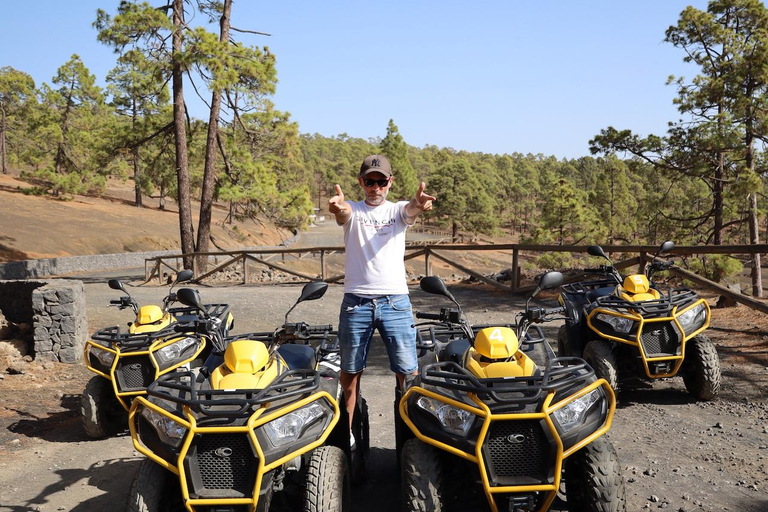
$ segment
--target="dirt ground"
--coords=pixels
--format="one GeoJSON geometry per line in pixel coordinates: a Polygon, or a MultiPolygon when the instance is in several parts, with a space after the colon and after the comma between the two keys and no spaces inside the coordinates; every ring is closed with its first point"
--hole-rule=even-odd
{"type": "MultiPolygon", "coordinates": [[[[617,449],[627,486],[628,510],[666,509],[678,512],[707,511],[765,512],[768,508],[768,400],[768,317],[743,307],[713,310],[711,334],[721,358],[723,385],[719,398],[709,403],[696,403],[686,392],[680,378],[662,381],[623,396],[609,436],[617,449]]],[[[141,459],[126,435],[102,441],[89,440],[82,431],[79,416],[80,394],[90,375],[83,365],[49,364],[45,367],[34,362],[21,366],[23,374],[4,374],[0,384],[0,511],[57,510],[87,511],[120,509],[141,459]]],[[[355,490],[353,510],[389,511],[398,509],[399,481],[395,464],[392,403],[393,379],[387,368],[385,355],[379,343],[372,351],[362,390],[369,398],[371,410],[372,449],[370,481],[355,490]]],[[[283,314],[299,294],[300,285],[201,286],[204,301],[227,301],[233,306],[237,332],[268,329],[282,322],[283,314]]],[[[474,322],[508,321],[524,301],[478,285],[452,284],[451,288],[474,322]]],[[[86,282],[89,324],[94,327],[125,322],[127,313],[104,307],[114,292],[96,279],[86,282]]],[[[290,318],[324,324],[336,317],[343,289],[334,284],[323,299],[304,308],[300,305],[290,318]]],[[[442,305],[440,299],[425,294],[414,286],[411,293],[415,311],[429,311],[442,305]]],[[[130,291],[141,304],[161,296],[164,289],[135,282],[130,291]]],[[[546,333],[554,337],[557,325],[547,324],[546,333]]],[[[717,297],[709,296],[712,305],[717,297]]]]}
{"type": "MultiPolygon", "coordinates": [[[[145,208],[135,208],[132,183],[110,179],[104,197],[76,196],[63,200],[48,196],[25,195],[22,190],[30,188],[30,184],[20,180],[13,173],[6,175],[0,174],[0,204],[4,205],[0,225],[0,262],[20,260],[92,254],[107,254],[138,251],[179,250],[179,231],[178,210],[174,201],[166,198],[166,210],[159,210],[157,198],[143,197],[145,208]]],[[[277,245],[293,234],[251,221],[239,222],[230,225],[223,222],[227,212],[222,206],[213,210],[212,235],[216,243],[222,250],[261,245],[277,245]]],[[[193,203],[193,211],[198,204],[193,203]]],[[[193,214],[197,218],[196,210],[193,214]]]]}

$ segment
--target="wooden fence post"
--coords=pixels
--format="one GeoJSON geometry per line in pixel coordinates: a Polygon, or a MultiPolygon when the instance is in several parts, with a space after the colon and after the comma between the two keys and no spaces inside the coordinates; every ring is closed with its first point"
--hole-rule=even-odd
{"type": "Polygon", "coordinates": [[[518,280],[519,249],[513,249],[513,253],[511,269],[511,288],[514,292],[518,287],[519,283],[518,280]]]}
{"type": "Polygon", "coordinates": [[[248,284],[249,280],[249,273],[248,258],[247,256],[244,252],[242,256],[243,264],[243,284],[248,284]]]}
{"type": "Polygon", "coordinates": [[[425,250],[425,275],[427,276],[431,276],[432,274],[431,264],[430,259],[431,252],[428,247],[425,250]]]}
{"type": "Polygon", "coordinates": [[[325,281],[326,275],[326,270],[325,251],[323,250],[320,251],[321,272],[321,280],[325,281]]]}
{"type": "Polygon", "coordinates": [[[638,273],[640,274],[644,274],[645,272],[647,253],[642,251],[638,254],[640,254],[640,262],[638,268],[638,273]]]}

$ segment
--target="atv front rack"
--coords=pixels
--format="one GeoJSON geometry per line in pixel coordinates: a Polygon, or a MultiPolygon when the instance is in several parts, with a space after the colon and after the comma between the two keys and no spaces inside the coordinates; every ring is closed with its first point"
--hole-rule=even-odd
{"type": "Polygon", "coordinates": [[[188,406],[192,410],[204,416],[218,418],[246,417],[252,414],[253,407],[277,400],[282,400],[314,392],[319,388],[319,374],[313,370],[300,369],[287,371],[279,376],[268,386],[262,389],[215,390],[198,388],[207,381],[205,374],[201,372],[196,376],[192,371],[175,372],[160,376],[147,389],[147,394],[171,402],[188,406]]]}
{"type": "Polygon", "coordinates": [[[174,324],[158,331],[143,333],[137,333],[133,334],[128,332],[122,331],[119,326],[114,326],[101,329],[91,336],[91,340],[104,344],[109,347],[113,344],[117,345],[121,350],[146,348],[159,338],[166,338],[179,337],[180,333],[172,327],[176,324],[174,324]]]}
{"type": "Polygon", "coordinates": [[[480,379],[455,362],[449,361],[427,364],[421,370],[421,382],[432,386],[476,394],[480,397],[489,399],[499,405],[524,405],[538,402],[545,394],[592,380],[596,377],[591,367],[583,359],[576,357],[557,357],[549,360],[543,372],[538,375],[526,377],[480,379]]]}
{"type": "Polygon", "coordinates": [[[663,296],[659,299],[647,300],[635,302],[626,300],[616,296],[610,295],[597,298],[594,303],[594,307],[617,309],[623,309],[638,313],[643,316],[649,318],[661,316],[668,316],[670,311],[675,307],[690,304],[699,298],[695,291],[685,288],[676,288],[670,290],[667,296],[663,296]]]}

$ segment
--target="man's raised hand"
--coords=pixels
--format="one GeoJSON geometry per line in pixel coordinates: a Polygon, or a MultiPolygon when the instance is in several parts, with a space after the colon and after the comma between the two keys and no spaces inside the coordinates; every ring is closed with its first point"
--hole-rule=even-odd
{"type": "Polygon", "coordinates": [[[332,197],[329,201],[329,212],[335,215],[336,214],[344,211],[344,195],[339,184],[335,184],[336,195],[332,197]]]}
{"type": "Polygon", "coordinates": [[[426,211],[431,210],[432,206],[432,201],[436,199],[436,197],[424,193],[425,183],[421,182],[417,191],[415,198],[419,206],[422,211],[426,211]]]}

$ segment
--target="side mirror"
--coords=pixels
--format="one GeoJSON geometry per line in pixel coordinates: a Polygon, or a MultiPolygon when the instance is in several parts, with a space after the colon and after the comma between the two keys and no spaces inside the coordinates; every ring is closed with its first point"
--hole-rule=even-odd
{"type": "Polygon", "coordinates": [[[112,289],[123,291],[124,293],[128,293],[125,290],[123,285],[120,280],[116,279],[110,279],[108,282],[108,286],[112,289]]]}
{"type": "Polygon", "coordinates": [[[661,245],[657,254],[660,254],[672,251],[674,249],[675,245],[673,241],[666,241],[661,244],[661,245]]]}
{"type": "Polygon", "coordinates": [[[420,279],[420,288],[424,291],[431,294],[442,295],[448,298],[453,302],[458,305],[458,302],[448,290],[443,281],[438,276],[428,276],[420,279]]]}
{"type": "Polygon", "coordinates": [[[194,276],[194,274],[192,270],[188,269],[184,269],[177,274],[176,278],[175,283],[178,283],[187,281],[191,280],[194,276]]]}
{"type": "Polygon", "coordinates": [[[601,257],[605,259],[610,261],[601,246],[597,245],[592,245],[587,248],[587,253],[592,256],[601,257]]]}
{"type": "Polygon", "coordinates": [[[554,289],[560,286],[563,282],[563,277],[562,273],[555,271],[544,273],[541,277],[537,288],[539,291],[544,290],[549,290],[554,289]]]}
{"type": "Polygon", "coordinates": [[[186,288],[180,288],[176,293],[176,297],[178,301],[187,306],[194,307],[200,311],[205,312],[199,293],[196,289],[186,288]]]}
{"type": "Polygon", "coordinates": [[[307,284],[303,287],[302,291],[297,303],[302,302],[308,300],[315,300],[319,299],[324,296],[328,288],[328,283],[321,281],[315,281],[307,284]]]}

